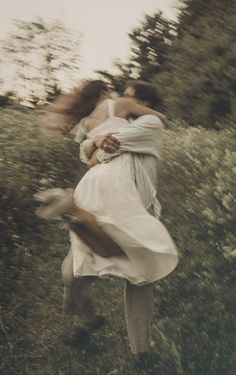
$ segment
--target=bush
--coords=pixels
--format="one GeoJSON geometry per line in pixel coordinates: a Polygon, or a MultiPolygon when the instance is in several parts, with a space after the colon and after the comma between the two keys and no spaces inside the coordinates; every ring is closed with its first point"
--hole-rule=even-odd
{"type": "Polygon", "coordinates": [[[33,195],[37,190],[53,187],[74,187],[85,171],[85,167],[79,162],[79,145],[68,139],[61,138],[55,139],[51,139],[44,136],[40,133],[40,115],[29,110],[24,113],[13,110],[9,110],[1,112],[1,121],[2,129],[1,142],[2,160],[1,158],[2,170],[2,178],[1,187],[3,199],[1,209],[6,219],[3,223],[5,229],[3,232],[6,237],[12,227],[21,237],[24,233],[28,235],[35,232],[35,225],[38,221],[34,213],[36,206],[33,195]]]}
{"type": "MultiPolygon", "coordinates": [[[[236,155],[234,142],[235,138],[235,131],[234,127],[219,131],[210,131],[203,128],[184,127],[176,124],[172,124],[171,129],[166,132],[166,138],[165,151],[162,168],[163,180],[165,184],[173,184],[169,188],[177,199],[174,206],[179,212],[169,212],[169,216],[177,215],[181,215],[181,223],[184,218],[186,225],[190,218],[197,238],[205,238],[223,254],[225,247],[232,250],[236,249],[236,238],[235,234],[236,210],[235,188],[236,174],[235,161],[236,155]]],[[[170,194],[169,189],[165,192],[170,194]]],[[[162,186],[164,192],[166,188],[162,186]]]]}
{"type": "Polygon", "coordinates": [[[165,134],[164,151],[160,179],[160,198],[163,205],[163,219],[177,243],[180,254],[180,263],[177,271],[168,279],[161,282],[158,289],[158,296],[157,309],[159,313],[159,320],[163,321],[165,330],[177,346],[185,374],[217,374],[228,373],[235,340],[233,333],[236,327],[236,322],[233,311],[235,310],[235,292],[232,286],[235,281],[234,255],[233,250],[236,246],[235,229],[235,169],[234,165],[235,155],[234,148],[235,130],[210,131],[200,128],[187,128],[182,124],[172,123],[165,134]]]}
{"type": "Polygon", "coordinates": [[[41,189],[46,189],[52,187],[74,187],[86,169],[80,164],[78,156],[79,146],[68,139],[49,139],[42,135],[39,127],[42,114],[29,110],[20,111],[13,109],[1,110],[1,180],[0,187],[2,199],[0,210],[0,215],[2,250],[0,269],[2,279],[1,290],[4,299],[8,294],[8,299],[12,299],[10,295],[14,292],[16,279],[20,279],[26,256],[31,255],[30,247],[35,248],[34,242],[46,250],[53,236],[57,236],[58,240],[62,238],[61,231],[56,230],[56,225],[45,223],[35,215],[37,204],[32,195],[41,189]]]}

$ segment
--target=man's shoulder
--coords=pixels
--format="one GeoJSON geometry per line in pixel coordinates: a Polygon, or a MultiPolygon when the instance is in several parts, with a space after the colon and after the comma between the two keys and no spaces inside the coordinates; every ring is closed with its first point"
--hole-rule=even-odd
{"type": "Polygon", "coordinates": [[[165,128],[164,127],[164,125],[160,118],[158,116],[150,114],[146,114],[141,116],[139,116],[135,121],[134,119],[134,123],[139,123],[149,125],[155,126],[161,129],[165,128]]]}

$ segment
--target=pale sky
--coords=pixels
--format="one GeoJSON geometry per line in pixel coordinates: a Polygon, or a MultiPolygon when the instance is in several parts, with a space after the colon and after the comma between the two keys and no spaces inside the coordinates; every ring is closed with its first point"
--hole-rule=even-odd
{"type": "Polygon", "coordinates": [[[40,16],[45,19],[52,18],[59,18],[63,20],[66,25],[76,30],[82,34],[81,57],[82,61],[79,62],[82,78],[93,78],[95,70],[99,69],[112,71],[112,62],[119,57],[123,62],[128,58],[129,52],[129,41],[128,34],[136,27],[140,25],[140,21],[144,18],[144,14],[153,14],[160,10],[166,18],[175,18],[177,14],[177,10],[178,0],[0,0],[0,38],[3,39],[11,28],[11,19],[14,18],[27,21],[32,21],[36,16],[40,16]]]}

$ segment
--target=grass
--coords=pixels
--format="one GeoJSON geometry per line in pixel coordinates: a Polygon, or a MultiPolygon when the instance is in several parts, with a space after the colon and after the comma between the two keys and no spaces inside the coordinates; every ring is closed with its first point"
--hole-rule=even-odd
{"type": "MultiPolygon", "coordinates": [[[[95,333],[86,347],[73,349],[64,346],[61,339],[72,327],[83,322],[78,318],[62,318],[62,284],[60,272],[61,263],[69,248],[68,232],[53,224],[46,225],[34,216],[35,204],[32,199],[32,194],[40,188],[56,186],[75,186],[85,171],[78,161],[78,148],[73,142],[64,140],[48,141],[39,134],[38,127],[42,114],[36,111],[21,111],[10,108],[1,110],[0,124],[3,131],[1,138],[2,142],[3,178],[1,184],[3,195],[1,210],[4,218],[1,222],[2,226],[2,253],[0,264],[1,288],[1,299],[2,303],[0,329],[2,334],[0,340],[1,354],[0,373],[6,375],[18,374],[47,375],[84,375],[89,374],[114,375],[144,374],[175,375],[233,375],[235,362],[235,293],[233,289],[235,274],[232,263],[226,261],[211,243],[197,218],[184,211],[184,205],[179,205],[176,197],[184,202],[189,196],[189,189],[185,184],[173,186],[167,165],[162,177],[160,190],[163,206],[163,219],[175,240],[180,252],[180,263],[175,273],[155,285],[155,301],[149,362],[148,367],[144,370],[134,368],[125,325],[123,307],[123,280],[108,278],[99,280],[93,287],[92,291],[99,312],[107,316],[107,322],[104,328],[95,333]]],[[[182,180],[180,175],[174,177],[182,180]]]]}

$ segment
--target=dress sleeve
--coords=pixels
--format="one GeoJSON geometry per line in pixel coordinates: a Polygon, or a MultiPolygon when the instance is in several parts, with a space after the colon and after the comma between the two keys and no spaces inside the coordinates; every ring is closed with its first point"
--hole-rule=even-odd
{"type": "Polygon", "coordinates": [[[74,137],[74,141],[80,144],[80,155],[79,153],[80,158],[83,163],[87,164],[88,160],[89,160],[86,153],[86,145],[91,142],[90,140],[86,139],[86,132],[84,127],[83,120],[81,120],[79,124],[78,124],[72,129],[71,133],[74,137]]]}
{"type": "Polygon", "coordinates": [[[77,131],[73,134],[75,134],[75,139],[74,137],[75,142],[79,143],[83,142],[83,141],[86,137],[86,135],[82,127],[80,126],[75,130],[77,131]]]}
{"type": "Polygon", "coordinates": [[[84,125],[84,120],[83,118],[80,122],[73,127],[70,133],[74,137],[74,141],[78,143],[81,143],[87,136],[86,129],[84,125]]]}

